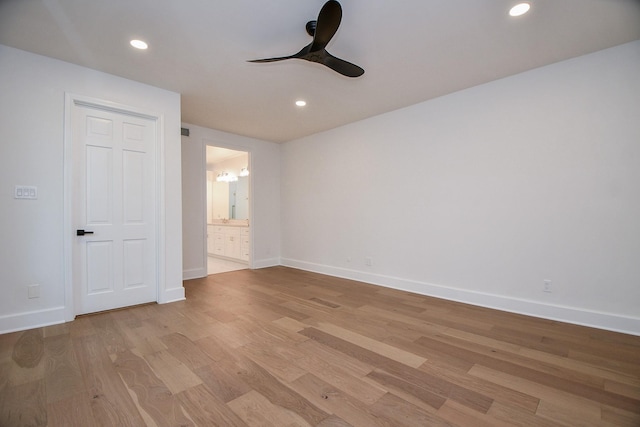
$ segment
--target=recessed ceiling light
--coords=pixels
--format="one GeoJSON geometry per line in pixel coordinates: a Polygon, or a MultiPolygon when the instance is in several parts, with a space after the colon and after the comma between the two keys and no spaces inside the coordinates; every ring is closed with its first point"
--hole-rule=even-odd
{"type": "Polygon", "coordinates": [[[131,46],[135,47],[135,48],[143,50],[148,48],[148,47],[147,43],[141,40],[140,40],[135,39],[130,41],[131,46]]]}
{"type": "Polygon", "coordinates": [[[306,101],[302,100],[298,100],[294,103],[299,107],[303,107],[306,106],[306,101]]]}
{"type": "Polygon", "coordinates": [[[528,3],[519,3],[511,8],[509,12],[509,16],[515,17],[520,16],[528,12],[530,8],[530,4],[528,3]]]}

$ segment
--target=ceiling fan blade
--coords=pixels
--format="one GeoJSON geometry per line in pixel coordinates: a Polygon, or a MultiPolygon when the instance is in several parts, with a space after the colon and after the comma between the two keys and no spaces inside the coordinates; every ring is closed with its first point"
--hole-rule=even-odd
{"type": "Polygon", "coordinates": [[[325,51],[321,61],[320,62],[324,65],[341,74],[348,77],[358,77],[364,74],[364,69],[356,65],[349,62],[333,56],[325,51]]]}
{"type": "Polygon", "coordinates": [[[314,52],[325,48],[337,31],[341,21],[342,15],[342,9],[337,0],[329,0],[324,5],[318,15],[314,37],[310,51],[314,52]]]}
{"type": "Polygon", "coordinates": [[[246,62],[261,63],[273,62],[296,58],[305,59],[305,57],[309,52],[309,48],[311,47],[311,43],[303,48],[295,54],[287,56],[281,57],[267,58],[263,59],[249,60],[246,62]]]}
{"type": "Polygon", "coordinates": [[[262,63],[275,62],[289,59],[296,58],[293,56],[287,56],[283,57],[280,57],[270,58],[251,60],[247,60],[247,62],[256,63],[262,63]]]}

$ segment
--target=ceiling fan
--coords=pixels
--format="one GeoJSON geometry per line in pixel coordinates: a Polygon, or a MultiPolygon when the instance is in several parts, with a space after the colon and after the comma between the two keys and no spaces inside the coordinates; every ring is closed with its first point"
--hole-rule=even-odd
{"type": "Polygon", "coordinates": [[[324,5],[320,11],[317,20],[307,22],[306,26],[306,30],[309,35],[313,37],[313,41],[302,49],[297,53],[289,56],[261,59],[247,61],[257,63],[273,62],[291,59],[301,59],[322,64],[343,75],[349,77],[358,77],[364,74],[364,70],[358,66],[329,54],[325,48],[337,31],[341,21],[342,15],[342,9],[338,1],[334,0],[329,0],[324,5]]]}

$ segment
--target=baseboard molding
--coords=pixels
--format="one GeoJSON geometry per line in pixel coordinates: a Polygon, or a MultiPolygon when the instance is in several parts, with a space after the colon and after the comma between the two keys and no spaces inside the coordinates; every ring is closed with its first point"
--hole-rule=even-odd
{"type": "Polygon", "coordinates": [[[180,286],[180,287],[165,290],[165,291],[161,292],[158,301],[159,304],[164,304],[174,302],[181,301],[186,299],[184,287],[180,286]]]}
{"type": "Polygon", "coordinates": [[[271,259],[254,260],[252,267],[254,269],[258,269],[272,267],[282,265],[281,262],[280,258],[269,258],[271,259]]]}
{"type": "Polygon", "coordinates": [[[46,310],[34,311],[0,316],[0,334],[8,333],[30,329],[58,324],[65,323],[65,307],[55,307],[46,310]]]}
{"type": "Polygon", "coordinates": [[[283,258],[280,265],[294,268],[363,282],[418,294],[509,312],[607,330],[640,336],[640,318],[622,316],[615,314],[588,310],[566,306],[547,304],[535,301],[460,289],[388,276],[312,263],[293,259],[283,258]]]}
{"type": "Polygon", "coordinates": [[[195,269],[183,270],[183,280],[188,280],[206,277],[207,276],[207,272],[206,268],[197,268],[195,269]]]}
{"type": "MultiPolygon", "coordinates": [[[[66,310],[64,306],[42,310],[19,313],[0,316],[0,334],[15,332],[58,324],[65,323],[65,316],[66,310]]],[[[162,304],[185,300],[185,294],[183,286],[166,290],[161,293],[158,303],[162,304]]]]}

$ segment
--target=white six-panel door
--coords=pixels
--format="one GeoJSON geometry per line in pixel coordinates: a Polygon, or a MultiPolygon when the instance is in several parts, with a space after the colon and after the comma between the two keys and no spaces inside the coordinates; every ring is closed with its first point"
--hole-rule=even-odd
{"type": "Polygon", "coordinates": [[[74,228],[73,261],[73,283],[76,314],[83,314],[149,302],[157,300],[157,273],[156,210],[155,155],[156,133],[155,120],[81,105],[75,105],[73,120],[73,203],[72,212],[74,228]]]}

